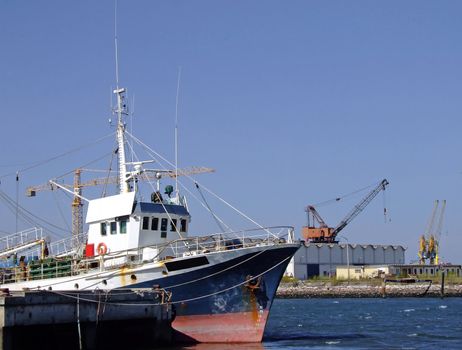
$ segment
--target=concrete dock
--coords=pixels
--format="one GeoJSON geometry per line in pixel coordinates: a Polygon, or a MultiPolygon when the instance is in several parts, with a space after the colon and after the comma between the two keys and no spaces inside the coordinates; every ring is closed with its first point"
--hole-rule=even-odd
{"type": "Polygon", "coordinates": [[[1,343],[0,350],[27,349],[103,349],[152,348],[171,344],[173,335],[171,324],[173,316],[172,307],[168,302],[169,296],[163,291],[156,289],[130,289],[106,291],[101,290],[89,291],[29,291],[11,293],[5,289],[0,296],[0,319],[1,343]]]}

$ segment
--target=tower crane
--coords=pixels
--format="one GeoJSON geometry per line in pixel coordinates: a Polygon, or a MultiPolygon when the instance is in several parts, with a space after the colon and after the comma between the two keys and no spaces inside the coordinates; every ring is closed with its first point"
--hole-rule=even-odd
{"type": "Polygon", "coordinates": [[[427,225],[427,227],[423,235],[421,235],[419,242],[419,248],[418,255],[420,264],[425,264],[428,259],[430,265],[438,264],[439,260],[439,243],[441,235],[443,224],[446,205],[446,200],[443,200],[439,214],[438,221],[437,225],[435,230],[433,229],[437,216],[440,200],[435,200],[431,216],[427,225]]]}
{"type": "Polygon", "coordinates": [[[376,197],[379,192],[384,191],[389,183],[385,178],[380,183],[361,200],[348,214],[336,227],[329,227],[316,210],[314,206],[308,205],[305,209],[308,215],[308,225],[302,228],[302,235],[306,241],[317,243],[337,243],[336,237],[356,216],[360,214],[369,203],[376,197]]]}
{"type": "MultiPolygon", "coordinates": [[[[73,185],[63,184],[58,184],[53,181],[40,185],[28,187],[26,190],[26,196],[31,197],[35,197],[37,192],[50,190],[52,191],[61,188],[73,194],[73,198],[71,206],[72,210],[72,235],[76,237],[83,232],[83,215],[82,188],[86,187],[113,184],[119,184],[120,180],[118,176],[112,176],[101,178],[92,179],[84,182],[81,181],[81,174],[83,169],[76,169],[74,172],[74,178],[73,185]]],[[[187,176],[197,174],[214,172],[215,170],[211,168],[201,167],[189,167],[191,168],[179,169],[175,171],[155,170],[138,170],[137,174],[132,174],[132,179],[135,183],[139,180],[150,181],[156,181],[158,184],[161,176],[167,176],[171,178],[175,178],[178,176],[187,176]]],[[[136,163],[135,168],[140,165],[136,163]]]]}

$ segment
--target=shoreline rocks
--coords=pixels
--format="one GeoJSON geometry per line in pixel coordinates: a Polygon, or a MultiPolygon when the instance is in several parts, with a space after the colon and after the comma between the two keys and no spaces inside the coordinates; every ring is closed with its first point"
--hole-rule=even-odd
{"type": "MultiPolygon", "coordinates": [[[[349,283],[343,282],[338,284],[334,284],[330,282],[298,282],[294,283],[281,283],[277,291],[276,298],[372,298],[395,297],[442,297],[440,284],[420,283],[408,284],[390,283],[382,284],[362,282],[364,283],[349,283]]],[[[444,286],[444,297],[462,297],[462,284],[449,284],[444,286]]]]}

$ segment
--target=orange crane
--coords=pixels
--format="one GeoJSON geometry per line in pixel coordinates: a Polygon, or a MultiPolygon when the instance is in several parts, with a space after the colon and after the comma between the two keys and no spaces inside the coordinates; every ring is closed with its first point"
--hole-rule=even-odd
{"type": "MultiPolygon", "coordinates": [[[[72,208],[72,235],[76,237],[83,232],[83,213],[82,190],[83,187],[95,186],[113,184],[118,184],[120,180],[118,176],[111,176],[89,180],[81,183],[81,173],[83,169],[76,169],[74,172],[74,180],[73,185],[63,184],[58,186],[52,182],[35,186],[28,187],[25,194],[29,197],[35,197],[38,191],[55,190],[61,187],[74,194],[71,206],[72,208]]],[[[178,169],[175,171],[144,171],[134,180],[157,181],[161,178],[159,177],[165,175],[175,179],[178,176],[185,176],[197,174],[214,172],[214,169],[203,167],[191,167],[184,169],[178,169]]]]}
{"type": "Polygon", "coordinates": [[[385,178],[379,184],[360,201],[336,227],[329,227],[316,210],[314,206],[308,205],[305,209],[308,216],[308,225],[302,228],[302,236],[307,241],[315,243],[337,243],[336,238],[340,231],[344,229],[357,215],[361,213],[368,204],[376,197],[379,192],[384,191],[389,183],[385,178]]]}

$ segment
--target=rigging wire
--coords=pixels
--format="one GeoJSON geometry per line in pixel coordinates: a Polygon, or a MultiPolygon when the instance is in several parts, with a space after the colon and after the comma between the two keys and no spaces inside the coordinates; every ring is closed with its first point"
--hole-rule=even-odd
{"type": "Polygon", "coordinates": [[[86,167],[103,159],[107,157],[109,156],[107,155],[112,155],[113,151],[106,153],[101,156],[86,163],[74,169],[56,177],[55,179],[60,179],[75,172],[75,169],[82,169],[86,167]]]}
{"type": "Polygon", "coordinates": [[[233,206],[225,200],[203,185],[201,183],[201,187],[205,189],[206,191],[219,200],[225,204],[245,218],[250,221],[254,224],[260,228],[264,230],[268,233],[274,236],[275,236],[272,232],[268,231],[265,227],[254,220],[248,216],[238,209],[233,206]]]}
{"type": "Polygon", "coordinates": [[[111,157],[108,170],[107,169],[107,174],[105,184],[104,184],[102,192],[101,197],[106,197],[107,193],[108,184],[110,176],[112,170],[112,166],[114,159],[115,151],[111,152],[111,157]]]}
{"type": "Polygon", "coordinates": [[[7,209],[13,214],[18,213],[18,219],[20,219],[25,223],[31,226],[36,226],[36,223],[32,221],[26,216],[24,216],[22,212],[18,211],[16,211],[16,207],[14,202],[10,202],[2,196],[2,193],[0,193],[0,198],[2,198],[7,209]]]}
{"type": "MultiPolygon", "coordinates": [[[[261,228],[264,229],[264,227],[260,224],[255,221],[241,211],[236,208],[226,201],[213,192],[203,185],[201,183],[201,187],[218,199],[226,205],[251,222],[261,228]]],[[[175,166],[173,164],[159,154],[144,143],[133,135],[132,135],[127,132],[128,135],[134,139],[137,143],[155,154],[164,161],[171,166],[175,166]]],[[[191,181],[196,182],[191,176],[187,175],[184,175],[191,180],[191,181]]],[[[271,234],[273,233],[268,232],[271,234]]]]}
{"type": "MultiPolygon", "coordinates": [[[[65,217],[64,213],[63,213],[61,205],[59,204],[56,191],[52,191],[53,194],[52,195],[58,211],[64,224],[65,224],[69,232],[71,232],[71,229],[68,222],[65,217]]],[[[63,192],[65,192],[64,190],[63,192]]]]}
{"type": "MultiPolygon", "coordinates": [[[[67,230],[63,228],[53,224],[37,216],[20,205],[18,203],[18,207],[19,209],[18,214],[23,217],[23,219],[31,220],[27,222],[32,224],[34,225],[41,226],[36,224],[39,222],[41,222],[60,231],[65,232],[69,232],[67,230]],[[32,219],[35,219],[39,221],[35,221],[32,219]]],[[[14,208],[16,204],[14,200],[5,193],[4,191],[0,190],[0,196],[9,207],[11,211],[11,207],[12,208],[14,213],[14,208]]],[[[54,234],[58,236],[62,236],[51,230],[48,228],[49,231],[54,234]]]]}
{"type": "MultiPolygon", "coordinates": [[[[172,226],[175,230],[175,231],[181,239],[184,239],[184,237],[181,233],[177,226],[174,222],[170,214],[164,204],[161,200],[160,203],[164,210],[172,226]]],[[[156,191],[156,187],[155,189],[153,182],[149,180],[149,179],[144,172],[140,175],[143,177],[143,174],[145,180],[151,187],[153,191],[156,191]]],[[[130,142],[127,142],[129,148],[132,153],[132,155],[137,162],[141,161],[140,160],[140,159],[136,154],[133,148],[131,148],[130,142]]],[[[134,183],[136,184],[135,179],[134,178],[134,183]]]]}
{"type": "Polygon", "coordinates": [[[225,231],[224,227],[222,226],[220,222],[217,218],[215,214],[210,207],[205,198],[198,183],[196,182],[195,181],[195,185],[197,189],[201,196],[201,197],[210,213],[217,224],[220,230],[223,232],[225,231]]]}
{"type": "MultiPolygon", "coordinates": [[[[205,209],[210,212],[210,209],[198,198],[197,197],[193,192],[180,181],[179,182],[180,186],[192,197],[205,209]]],[[[223,225],[227,228],[227,230],[232,232],[234,230],[229,226],[215,213],[215,218],[223,225]]]]}
{"type": "MultiPolygon", "coordinates": [[[[55,160],[76,152],[93,145],[98,143],[107,138],[114,135],[114,132],[113,132],[109,134],[89,143],[85,144],[62,153],[44,160],[43,160],[36,162],[29,166],[18,170],[19,173],[23,173],[33,169],[51,162],[55,160]]],[[[14,173],[10,173],[0,176],[0,179],[14,175],[16,174],[14,173]]]]}
{"type": "MultiPolygon", "coordinates": [[[[225,232],[221,225],[222,224],[228,228],[228,230],[231,230],[229,226],[224,223],[223,220],[218,217],[212,210],[205,199],[201,201],[185,186],[177,179],[177,183],[179,184],[199,202],[205,209],[211,213],[218,225],[225,232]]],[[[154,151],[150,149],[145,147],[148,154],[160,165],[163,170],[167,170],[167,169],[156,157],[156,155],[168,163],[168,161],[154,151]]],[[[153,183],[146,177],[145,180],[150,185],[153,190],[155,190],[153,183]]],[[[182,236],[176,227],[175,227],[178,234],[181,238],[182,236]]],[[[164,207],[164,208],[170,220],[171,220],[170,216],[164,207]]],[[[188,176],[189,178],[197,184],[192,178],[188,176]]],[[[138,141],[134,137],[133,139],[138,143],[138,141]]],[[[203,196],[202,194],[201,192],[201,196],[203,196]]],[[[163,207],[163,203],[161,203],[163,207]]]]}

